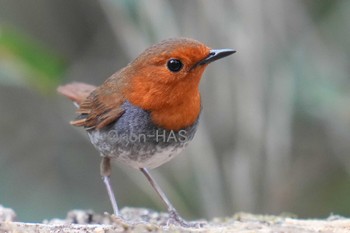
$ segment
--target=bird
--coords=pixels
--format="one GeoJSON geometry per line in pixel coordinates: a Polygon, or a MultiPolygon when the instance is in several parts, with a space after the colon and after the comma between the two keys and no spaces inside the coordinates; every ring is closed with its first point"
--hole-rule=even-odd
{"type": "Polygon", "coordinates": [[[193,138],[196,132],[202,107],[199,85],[203,73],[209,63],[230,55],[237,51],[230,49],[212,49],[203,43],[193,39],[183,37],[167,39],[153,45],[142,52],[138,57],[104,81],[100,86],[96,86],[79,82],[68,83],[57,88],[58,93],[69,98],[77,107],[77,117],[69,124],[86,129],[91,142],[101,156],[100,172],[108,194],[115,216],[120,216],[118,207],[110,181],[112,161],[130,166],[141,171],[167,208],[170,222],[186,227],[193,226],[193,222],[188,222],[181,217],[150,173],[149,171],[169,161],[181,152],[193,138]]]}

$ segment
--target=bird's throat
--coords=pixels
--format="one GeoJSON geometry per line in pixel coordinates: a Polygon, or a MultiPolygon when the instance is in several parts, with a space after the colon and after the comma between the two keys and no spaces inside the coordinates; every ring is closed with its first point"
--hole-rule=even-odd
{"type": "Polygon", "coordinates": [[[192,98],[185,101],[178,105],[171,106],[157,110],[151,111],[151,116],[154,123],[159,126],[168,130],[173,130],[177,131],[183,129],[192,125],[196,122],[199,116],[201,109],[200,96],[198,92],[198,95],[192,97],[192,98]]]}
{"type": "Polygon", "coordinates": [[[197,88],[190,90],[180,92],[172,90],[168,92],[163,90],[154,92],[154,87],[151,94],[146,91],[141,95],[140,88],[136,95],[130,94],[127,98],[132,104],[148,111],[151,113],[151,118],[154,124],[165,129],[178,131],[179,130],[190,126],[195,123],[199,116],[201,109],[201,101],[200,94],[197,88]]]}
{"type": "Polygon", "coordinates": [[[131,87],[126,93],[126,97],[132,104],[150,112],[153,123],[160,127],[170,130],[174,130],[176,131],[188,127],[195,123],[199,116],[201,108],[201,101],[198,87],[201,73],[194,77],[174,83],[161,83],[149,81],[142,77],[143,76],[134,78],[131,87]]]}

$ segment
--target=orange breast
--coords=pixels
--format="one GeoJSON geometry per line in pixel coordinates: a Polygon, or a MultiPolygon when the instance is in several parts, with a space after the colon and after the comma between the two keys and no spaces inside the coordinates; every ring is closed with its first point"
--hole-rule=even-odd
{"type": "Polygon", "coordinates": [[[151,116],[154,123],[166,129],[170,130],[174,130],[176,131],[191,125],[196,121],[199,116],[201,107],[200,99],[200,95],[198,91],[192,95],[187,96],[180,101],[177,105],[167,107],[152,111],[151,116]]]}
{"type": "Polygon", "coordinates": [[[188,79],[170,83],[161,83],[152,81],[152,80],[146,82],[144,77],[134,77],[132,81],[131,89],[128,90],[126,94],[127,99],[133,104],[151,112],[151,116],[154,124],[169,130],[174,130],[176,131],[191,125],[196,121],[199,116],[201,108],[201,100],[198,85],[203,71],[200,72],[188,79]]]}

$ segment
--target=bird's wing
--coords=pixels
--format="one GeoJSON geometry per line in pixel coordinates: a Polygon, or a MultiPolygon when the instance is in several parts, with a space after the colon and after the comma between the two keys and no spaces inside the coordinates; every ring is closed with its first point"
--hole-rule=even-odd
{"type": "Polygon", "coordinates": [[[125,100],[122,92],[125,85],[122,78],[108,78],[103,85],[98,87],[81,83],[74,83],[59,87],[57,91],[75,102],[79,105],[77,112],[79,115],[75,120],[70,122],[72,125],[86,128],[87,129],[100,129],[117,120],[124,112],[121,106],[125,100]]]}

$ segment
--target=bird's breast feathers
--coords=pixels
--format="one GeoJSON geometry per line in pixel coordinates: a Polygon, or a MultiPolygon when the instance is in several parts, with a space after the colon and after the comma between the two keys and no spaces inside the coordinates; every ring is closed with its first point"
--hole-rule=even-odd
{"type": "Polygon", "coordinates": [[[190,126],[176,131],[165,129],[154,124],[151,119],[151,114],[147,111],[140,108],[127,101],[121,106],[125,113],[114,123],[101,129],[88,130],[89,136],[91,141],[96,148],[104,156],[109,156],[134,167],[147,167],[151,168],[156,167],[166,162],[181,152],[184,147],[193,139],[197,126],[198,119],[190,126]]]}

